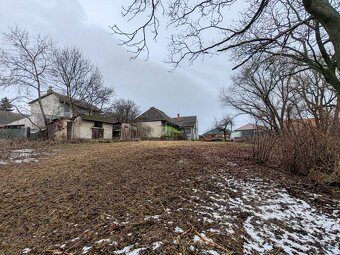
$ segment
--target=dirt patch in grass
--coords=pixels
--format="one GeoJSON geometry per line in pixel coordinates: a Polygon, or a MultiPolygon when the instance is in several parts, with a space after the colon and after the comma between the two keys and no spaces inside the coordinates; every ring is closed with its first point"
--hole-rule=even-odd
{"type": "Polygon", "coordinates": [[[285,253],[289,248],[296,252],[305,252],[302,247],[308,243],[308,252],[325,253],[336,249],[334,235],[338,234],[339,223],[336,208],[338,201],[333,195],[322,193],[307,182],[298,178],[292,178],[264,167],[257,166],[250,161],[251,148],[247,146],[221,143],[179,142],[130,142],[132,143],[88,144],[67,144],[62,146],[58,152],[49,159],[17,165],[0,165],[0,254],[195,254],[250,254],[258,252],[285,253]],[[305,222],[315,232],[326,235],[323,242],[318,244],[314,234],[288,223],[308,214],[310,219],[305,222]],[[322,218],[329,229],[314,223],[322,218]],[[294,214],[294,208],[300,209],[301,216],[294,214]],[[299,240],[299,233],[307,238],[299,240]]]}

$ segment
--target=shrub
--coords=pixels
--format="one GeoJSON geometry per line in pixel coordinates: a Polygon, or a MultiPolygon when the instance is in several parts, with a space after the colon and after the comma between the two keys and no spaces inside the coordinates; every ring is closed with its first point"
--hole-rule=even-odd
{"type": "Polygon", "coordinates": [[[270,132],[262,134],[254,139],[254,158],[260,163],[269,162],[277,166],[281,169],[288,171],[296,175],[311,176],[315,181],[322,182],[340,182],[340,132],[334,130],[331,132],[322,132],[318,129],[307,126],[300,130],[296,130],[292,129],[283,131],[278,134],[270,133],[270,132]]]}

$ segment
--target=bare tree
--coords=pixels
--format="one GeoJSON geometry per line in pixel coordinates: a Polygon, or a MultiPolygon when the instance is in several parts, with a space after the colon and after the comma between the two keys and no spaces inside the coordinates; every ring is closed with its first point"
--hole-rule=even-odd
{"type": "Polygon", "coordinates": [[[233,117],[229,115],[224,115],[223,117],[215,121],[215,128],[219,129],[219,130],[223,131],[225,141],[227,141],[228,132],[229,134],[232,130],[233,122],[234,117],[233,117]]]}
{"type": "Polygon", "coordinates": [[[297,74],[293,76],[293,81],[291,85],[298,94],[300,103],[300,110],[312,116],[315,119],[316,127],[322,131],[327,131],[331,127],[337,123],[339,116],[339,110],[340,106],[339,102],[339,98],[333,88],[326,82],[321,74],[313,70],[307,70],[307,71],[297,74]]]}
{"type": "Polygon", "coordinates": [[[248,1],[248,7],[243,13],[240,20],[233,25],[228,25],[225,20],[230,7],[242,1],[234,0],[199,1],[179,0],[172,0],[165,2],[161,0],[133,0],[123,11],[123,16],[131,19],[145,15],[145,21],[132,32],[123,31],[116,25],[112,26],[112,31],[122,37],[122,44],[131,47],[137,56],[144,50],[148,51],[147,41],[150,33],[157,39],[162,16],[166,16],[168,21],[167,27],[174,30],[169,46],[170,57],[168,61],[176,66],[184,59],[194,61],[197,57],[231,50],[238,60],[237,67],[242,65],[255,56],[264,53],[288,57],[297,60],[301,63],[322,73],[327,81],[340,94],[339,72],[340,68],[340,2],[335,0],[252,0],[248,1]]]}
{"type": "Polygon", "coordinates": [[[140,115],[140,109],[136,104],[135,102],[129,99],[117,99],[112,105],[110,109],[114,118],[118,121],[121,122],[129,123],[133,121],[134,119],[140,115]]]}
{"type": "Polygon", "coordinates": [[[80,50],[75,47],[69,48],[68,47],[61,49],[56,49],[54,52],[55,65],[53,66],[52,73],[58,85],[65,94],[69,97],[70,105],[72,112],[72,116],[76,116],[76,111],[74,101],[82,92],[85,88],[85,84],[88,76],[92,71],[92,67],[89,61],[83,55],[80,50]]]}
{"type": "Polygon", "coordinates": [[[220,96],[220,100],[224,103],[233,107],[243,113],[248,114],[254,117],[267,127],[277,132],[285,128],[285,121],[291,119],[292,115],[296,115],[296,110],[298,106],[295,90],[290,85],[292,78],[291,74],[294,72],[296,67],[280,59],[276,59],[276,61],[267,63],[263,62],[249,61],[241,70],[239,74],[233,77],[233,85],[228,89],[222,89],[220,96]]]}
{"type": "Polygon", "coordinates": [[[100,112],[108,111],[110,107],[110,103],[111,103],[115,95],[115,92],[113,88],[108,87],[104,86],[104,80],[102,75],[99,69],[95,68],[91,73],[85,86],[81,93],[79,93],[79,98],[84,101],[90,104],[92,108],[90,109],[96,109],[102,111],[100,112]]]}
{"type": "Polygon", "coordinates": [[[16,88],[19,95],[32,96],[38,98],[38,102],[45,127],[50,123],[46,115],[41,101],[42,93],[46,87],[49,77],[48,73],[51,66],[51,56],[53,48],[53,41],[47,37],[43,37],[39,35],[36,37],[29,35],[28,32],[17,27],[14,28],[10,28],[8,33],[4,33],[3,36],[6,47],[0,50],[0,73],[2,73],[1,82],[1,86],[16,88]]]}
{"type": "Polygon", "coordinates": [[[100,70],[89,61],[77,47],[67,47],[62,49],[58,49],[54,51],[54,55],[55,63],[52,70],[52,74],[60,88],[69,98],[71,108],[73,117],[77,115],[77,110],[75,105],[79,99],[90,104],[93,110],[96,109],[102,110],[110,101],[114,94],[114,90],[111,88],[104,87],[104,81],[100,70]]]}

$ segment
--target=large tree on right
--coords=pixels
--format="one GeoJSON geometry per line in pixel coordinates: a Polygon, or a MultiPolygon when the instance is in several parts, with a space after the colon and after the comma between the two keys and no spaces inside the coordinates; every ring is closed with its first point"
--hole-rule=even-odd
{"type": "Polygon", "coordinates": [[[238,4],[244,4],[244,1],[230,0],[199,1],[183,0],[134,0],[122,11],[125,18],[138,19],[140,25],[131,31],[124,30],[115,24],[111,29],[120,36],[122,44],[127,46],[138,55],[144,52],[149,53],[148,42],[151,34],[155,40],[162,31],[161,27],[163,20],[172,33],[170,38],[168,62],[176,66],[184,60],[194,61],[198,57],[227,51],[231,52],[236,68],[241,66],[251,59],[262,58],[263,53],[270,57],[283,56],[299,63],[303,68],[316,70],[323,75],[325,79],[339,94],[340,90],[339,72],[340,68],[340,2],[336,0],[249,0],[246,7],[241,14],[239,20],[232,23],[226,21],[230,13],[230,7],[234,7],[238,4]],[[144,18],[145,22],[140,22],[144,18]]]}

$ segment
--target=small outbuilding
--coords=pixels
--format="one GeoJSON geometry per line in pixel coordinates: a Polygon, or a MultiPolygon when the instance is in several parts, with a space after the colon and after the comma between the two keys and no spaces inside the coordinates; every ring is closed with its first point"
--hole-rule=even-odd
{"type": "Polygon", "coordinates": [[[112,139],[113,131],[113,126],[116,122],[109,118],[104,116],[98,115],[88,115],[82,114],[73,119],[63,117],[59,118],[53,119],[49,125],[49,134],[51,138],[59,140],[85,139],[112,139]]]}

